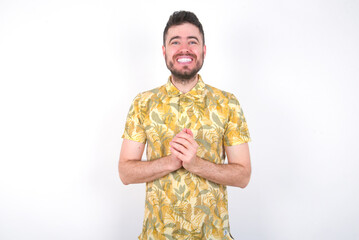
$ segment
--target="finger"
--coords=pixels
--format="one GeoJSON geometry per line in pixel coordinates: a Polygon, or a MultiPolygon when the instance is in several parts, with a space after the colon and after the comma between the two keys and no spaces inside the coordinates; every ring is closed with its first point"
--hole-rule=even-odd
{"type": "Polygon", "coordinates": [[[171,147],[175,149],[177,151],[184,155],[187,155],[188,153],[188,149],[181,144],[175,142],[171,142],[171,147]]]}
{"type": "MultiPolygon", "coordinates": [[[[172,141],[177,141],[175,142],[179,141],[176,139],[184,139],[191,145],[196,146],[197,144],[197,143],[194,139],[193,137],[188,134],[185,133],[181,134],[183,133],[179,133],[179,135],[178,133],[172,141]]],[[[188,146],[190,145],[185,145],[188,146]]]]}
{"type": "Polygon", "coordinates": [[[189,135],[193,137],[193,133],[192,132],[189,128],[185,128],[180,132],[182,132],[189,135]]]}
{"type": "Polygon", "coordinates": [[[187,139],[192,138],[194,137],[184,131],[183,131],[179,133],[174,137],[176,137],[189,138],[187,139]]]}
{"type": "Polygon", "coordinates": [[[197,147],[194,147],[190,145],[188,148],[183,146],[183,145],[175,143],[177,142],[172,142],[171,145],[172,147],[183,154],[183,156],[181,158],[182,161],[188,161],[188,159],[192,158],[197,152],[197,147]]]}
{"type": "Polygon", "coordinates": [[[174,138],[172,141],[172,142],[180,144],[185,147],[185,148],[190,149],[192,144],[190,140],[185,138],[183,138],[179,136],[179,137],[174,138]]]}
{"type": "Polygon", "coordinates": [[[193,136],[193,134],[191,130],[187,128],[185,128],[185,132],[191,136],[192,138],[193,136]]]}
{"type": "Polygon", "coordinates": [[[176,149],[175,142],[172,142],[171,140],[170,144],[170,148],[174,149],[182,154],[182,153],[177,147],[176,149]]]}
{"type": "Polygon", "coordinates": [[[175,149],[176,148],[170,147],[170,150],[173,155],[177,158],[182,161],[182,158],[184,158],[184,155],[180,152],[175,149]]]}

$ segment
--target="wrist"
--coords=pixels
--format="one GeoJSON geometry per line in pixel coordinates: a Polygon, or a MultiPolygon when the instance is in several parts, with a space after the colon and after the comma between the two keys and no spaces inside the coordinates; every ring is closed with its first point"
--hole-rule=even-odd
{"type": "Polygon", "coordinates": [[[184,163],[184,168],[189,171],[195,174],[197,173],[200,168],[200,164],[201,160],[200,158],[196,156],[192,161],[190,161],[192,162],[185,165],[184,163]]]}
{"type": "Polygon", "coordinates": [[[180,161],[178,160],[171,154],[172,155],[169,155],[165,157],[166,161],[167,170],[171,172],[176,170],[180,168],[181,166],[182,168],[182,165],[180,161]]]}

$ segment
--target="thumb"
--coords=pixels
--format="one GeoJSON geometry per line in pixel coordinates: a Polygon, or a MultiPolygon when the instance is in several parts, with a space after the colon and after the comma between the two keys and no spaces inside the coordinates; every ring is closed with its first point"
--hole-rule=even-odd
{"type": "Polygon", "coordinates": [[[193,134],[191,130],[187,128],[186,127],[185,132],[188,134],[192,137],[193,137],[193,134]]]}

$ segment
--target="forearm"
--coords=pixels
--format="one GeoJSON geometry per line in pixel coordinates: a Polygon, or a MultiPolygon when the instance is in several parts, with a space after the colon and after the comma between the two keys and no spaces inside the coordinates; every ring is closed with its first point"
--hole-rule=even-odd
{"type": "Polygon", "coordinates": [[[243,188],[247,186],[249,182],[251,173],[250,171],[240,164],[236,163],[222,164],[217,164],[197,157],[196,164],[192,166],[188,170],[193,173],[215,183],[219,184],[224,185],[234,186],[243,188]]]}
{"type": "Polygon", "coordinates": [[[149,161],[133,160],[126,160],[122,159],[119,163],[119,171],[120,177],[122,181],[125,185],[130,184],[139,183],[150,182],[162,177],[179,168],[181,166],[175,166],[171,161],[170,155],[156,160],[149,161]]]}

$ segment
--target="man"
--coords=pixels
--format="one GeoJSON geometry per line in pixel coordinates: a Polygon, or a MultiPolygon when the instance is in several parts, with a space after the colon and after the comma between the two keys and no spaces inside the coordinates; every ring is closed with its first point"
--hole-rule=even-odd
{"type": "Polygon", "coordinates": [[[166,85],[138,94],[134,100],[127,117],[119,163],[119,175],[124,184],[141,183],[146,182],[145,214],[142,232],[138,239],[234,239],[230,236],[226,185],[244,188],[249,182],[251,171],[248,143],[250,139],[246,122],[237,99],[231,94],[205,84],[198,73],[202,66],[206,53],[205,39],[202,25],[192,12],[180,11],[172,14],[164,30],[162,49],[167,67],[172,73],[166,85]],[[146,142],[147,142],[147,161],[141,161],[146,142]],[[226,154],[228,159],[228,164],[224,164],[226,154]]]}

